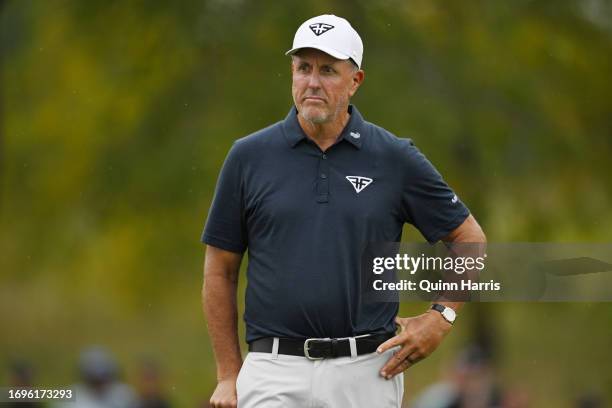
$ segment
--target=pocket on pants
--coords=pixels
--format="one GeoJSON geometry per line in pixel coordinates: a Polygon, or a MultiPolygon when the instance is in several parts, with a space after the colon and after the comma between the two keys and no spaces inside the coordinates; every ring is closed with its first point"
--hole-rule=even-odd
{"type": "Polygon", "coordinates": [[[247,378],[248,378],[248,374],[246,373],[250,364],[250,353],[247,353],[240,370],[236,380],[236,387],[237,395],[238,399],[240,399],[241,391],[243,388],[243,383],[246,377],[247,378]]]}
{"type": "Polygon", "coordinates": [[[393,378],[394,383],[396,388],[397,402],[397,406],[398,408],[402,406],[403,397],[404,391],[404,372],[397,374],[395,378],[393,378]]]}

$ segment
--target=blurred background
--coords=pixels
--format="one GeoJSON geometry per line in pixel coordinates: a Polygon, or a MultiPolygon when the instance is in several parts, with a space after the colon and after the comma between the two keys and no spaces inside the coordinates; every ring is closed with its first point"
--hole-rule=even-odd
{"type": "MultiPolygon", "coordinates": [[[[215,385],[215,366],[201,305],[203,248],[199,241],[221,163],[234,140],[284,118],[291,106],[289,58],[284,55],[299,24],[311,16],[330,12],[348,18],[363,38],[366,81],[353,100],[365,117],[400,136],[413,138],[479,220],[491,242],[612,242],[612,2],[603,0],[515,1],[286,1],[209,0],[189,1],[59,1],[0,0],[0,385],[28,383],[48,387],[82,383],[84,387],[113,382],[119,401],[140,400],[142,406],[205,407],[215,385]]],[[[434,355],[406,372],[406,407],[603,407],[612,405],[612,303],[488,304],[466,305],[452,333],[434,355]]],[[[402,315],[421,314],[427,304],[402,304],[402,315]]],[[[403,240],[423,241],[417,231],[407,225],[403,240]]]]}

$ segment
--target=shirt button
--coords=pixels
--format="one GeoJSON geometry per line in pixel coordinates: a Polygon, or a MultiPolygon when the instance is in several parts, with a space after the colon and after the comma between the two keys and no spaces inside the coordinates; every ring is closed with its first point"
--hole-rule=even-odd
{"type": "Polygon", "coordinates": [[[327,155],[325,154],[324,154],[320,157],[324,160],[327,159],[327,155]]]}
{"type": "Polygon", "coordinates": [[[328,176],[324,173],[323,173],[320,175],[321,179],[326,179],[327,177],[328,176]]]}

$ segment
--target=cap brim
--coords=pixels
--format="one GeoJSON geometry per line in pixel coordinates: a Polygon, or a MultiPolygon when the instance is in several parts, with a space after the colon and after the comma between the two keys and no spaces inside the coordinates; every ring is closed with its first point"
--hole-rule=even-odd
{"type": "Polygon", "coordinates": [[[312,48],[317,49],[324,52],[333,57],[340,60],[347,60],[351,58],[350,56],[340,52],[334,49],[316,44],[311,44],[307,45],[302,45],[298,47],[293,48],[286,52],[285,55],[292,55],[298,51],[305,48],[312,48]]]}

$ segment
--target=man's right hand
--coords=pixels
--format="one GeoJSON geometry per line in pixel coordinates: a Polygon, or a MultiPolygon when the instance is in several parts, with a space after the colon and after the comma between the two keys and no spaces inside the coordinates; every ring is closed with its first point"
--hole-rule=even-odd
{"type": "Polygon", "coordinates": [[[219,381],[215,390],[210,400],[210,404],[212,408],[237,408],[237,402],[236,381],[237,377],[232,377],[219,381]]]}

